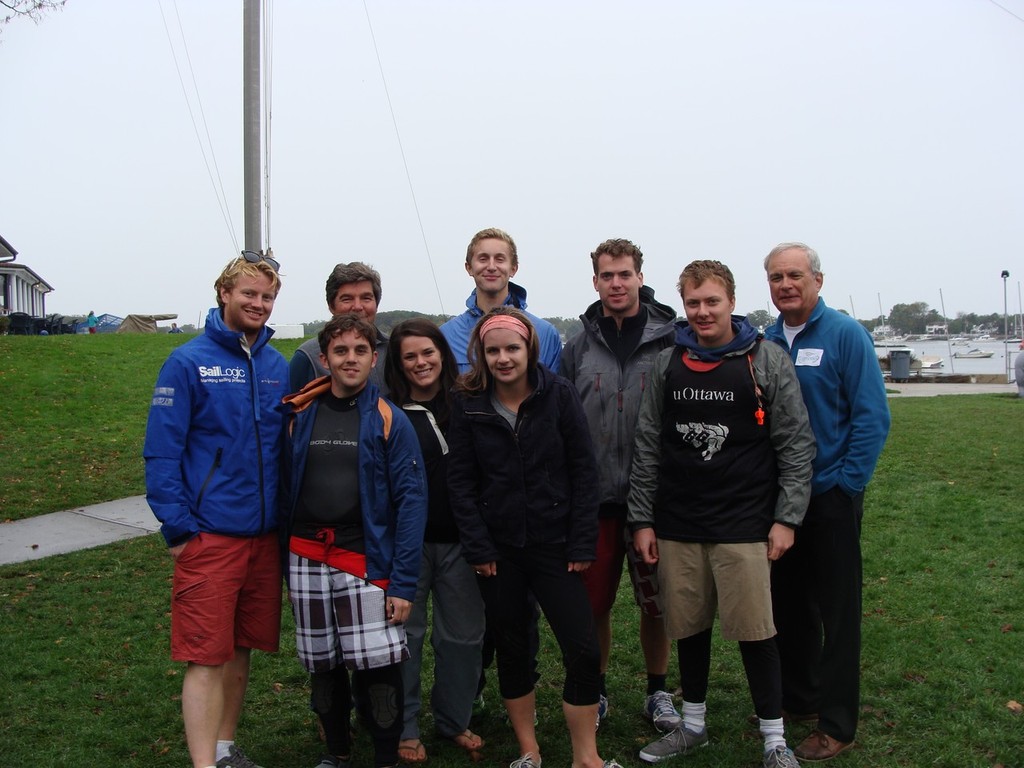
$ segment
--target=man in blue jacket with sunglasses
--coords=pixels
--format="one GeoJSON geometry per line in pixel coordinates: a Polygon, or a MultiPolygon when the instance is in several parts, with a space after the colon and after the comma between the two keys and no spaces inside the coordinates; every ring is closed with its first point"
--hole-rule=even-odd
{"type": "Polygon", "coordinates": [[[209,311],[204,332],[172,352],[160,371],[152,400],[144,446],[147,499],[158,520],[174,563],[171,638],[171,658],[188,663],[182,686],[182,713],[193,768],[259,768],[233,743],[248,681],[251,648],[276,653],[279,642],[281,604],[280,561],[277,534],[278,482],[288,378],[287,361],[268,344],[273,332],[266,327],[280,288],[277,261],[248,250],[228,264],[214,283],[218,305],[209,311]]]}

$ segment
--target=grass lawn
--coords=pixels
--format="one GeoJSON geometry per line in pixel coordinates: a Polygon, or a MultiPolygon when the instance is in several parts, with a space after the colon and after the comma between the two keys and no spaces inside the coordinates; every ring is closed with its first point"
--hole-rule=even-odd
{"type": "MultiPolygon", "coordinates": [[[[1024,600],[1021,581],[1024,562],[1021,470],[1024,466],[1024,403],[1006,394],[892,400],[893,430],[867,498],[863,542],[865,569],[862,716],[857,748],[833,762],[838,766],[1024,766],[1024,718],[1015,702],[1024,702],[1024,600]]],[[[97,767],[189,765],[180,718],[181,666],[168,659],[170,559],[160,536],[154,536],[0,569],[0,682],[4,705],[0,711],[0,765],[97,767]]],[[[14,519],[143,492],[140,451],[150,393],[159,365],[182,337],[152,336],[0,337],[0,387],[4,401],[0,432],[0,519],[14,519]]],[[[305,675],[295,659],[291,619],[286,617],[280,654],[257,654],[239,738],[246,750],[266,767],[315,765],[319,752],[305,675]]],[[[602,755],[639,767],[637,752],[654,734],[639,714],[645,688],[635,612],[627,580],[617,602],[610,688],[612,711],[598,738],[602,755]]],[[[674,764],[700,766],[759,766],[760,738],[744,719],[752,710],[736,647],[716,637],[707,714],[712,744],[674,764]]],[[[546,766],[568,768],[571,760],[560,704],[561,677],[558,650],[547,632],[543,635],[538,729],[546,766]]],[[[487,740],[483,763],[500,767],[516,756],[514,739],[500,716],[494,675],[485,691],[490,713],[473,725],[487,740]]],[[[467,766],[465,754],[436,738],[428,716],[422,725],[431,765],[441,768],[467,766]]],[[[369,747],[361,733],[355,765],[370,766],[369,747]]],[[[810,729],[796,725],[788,731],[793,744],[810,729]]],[[[281,344],[287,357],[299,342],[281,344]]]]}

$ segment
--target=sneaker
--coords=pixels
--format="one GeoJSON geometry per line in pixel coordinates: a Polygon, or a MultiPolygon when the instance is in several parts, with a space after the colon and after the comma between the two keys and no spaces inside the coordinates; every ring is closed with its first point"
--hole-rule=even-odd
{"type": "Polygon", "coordinates": [[[623,768],[623,766],[613,759],[608,760],[604,761],[603,768],[623,768]]]}
{"type": "Polygon", "coordinates": [[[533,753],[526,753],[526,754],[515,760],[510,763],[509,768],[541,768],[542,760],[534,756],[533,753]]]}
{"type": "Polygon", "coordinates": [[[762,764],[763,768],[800,768],[800,765],[792,750],[784,746],[779,746],[768,752],[765,752],[762,764]]]}
{"type": "Polygon", "coordinates": [[[241,749],[234,745],[229,747],[229,754],[217,761],[216,768],[262,768],[248,758],[241,749]]]}
{"type": "Polygon", "coordinates": [[[321,757],[321,761],[313,768],[350,768],[351,763],[350,760],[343,760],[332,755],[326,754],[321,757]]]}
{"type": "Polygon", "coordinates": [[[643,714],[646,719],[652,722],[656,729],[664,734],[680,727],[683,718],[674,706],[671,695],[665,691],[658,691],[646,698],[643,714]]]}
{"type": "Polygon", "coordinates": [[[681,726],[648,745],[639,752],[640,759],[649,763],[656,763],[680,755],[685,755],[698,748],[708,744],[708,736],[706,727],[698,734],[681,726]]]}
{"type": "Polygon", "coordinates": [[[602,721],[608,717],[609,703],[608,698],[603,694],[599,696],[598,708],[595,729],[599,729],[602,721]]]}

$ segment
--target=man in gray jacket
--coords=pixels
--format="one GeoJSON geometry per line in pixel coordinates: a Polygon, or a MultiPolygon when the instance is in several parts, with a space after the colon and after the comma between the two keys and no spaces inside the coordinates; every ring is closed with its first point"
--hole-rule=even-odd
{"type": "Polygon", "coordinates": [[[666,683],[670,647],[659,607],[657,572],[633,554],[631,534],[626,529],[626,499],[638,408],[657,353],[673,344],[675,311],[655,301],[653,290],[643,285],[643,252],[629,240],[612,239],[599,244],[591,256],[594,273],[593,282],[599,297],[580,318],[585,328],[562,349],[561,374],[574,383],[582,400],[596,452],[601,477],[597,560],[583,573],[598,633],[601,653],[601,692],[599,720],[607,715],[608,700],[605,682],[611,647],[611,614],[625,557],[640,614],[640,639],[647,672],[647,693],[643,715],[662,731],[671,731],[680,724],[680,716],[674,707],[666,683]]]}

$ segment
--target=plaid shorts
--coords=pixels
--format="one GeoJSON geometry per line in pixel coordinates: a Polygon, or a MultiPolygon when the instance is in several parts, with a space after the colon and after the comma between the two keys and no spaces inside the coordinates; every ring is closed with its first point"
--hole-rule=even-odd
{"type": "Polygon", "coordinates": [[[343,664],[351,670],[376,668],[399,663],[409,656],[406,645],[406,634],[403,626],[389,624],[385,617],[386,592],[362,579],[319,562],[289,552],[288,587],[296,625],[296,644],[299,659],[308,672],[327,672],[343,664]]]}

